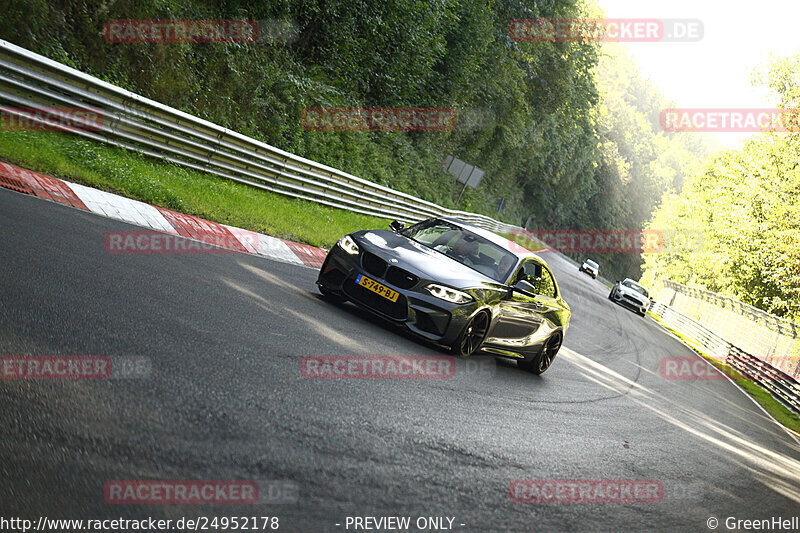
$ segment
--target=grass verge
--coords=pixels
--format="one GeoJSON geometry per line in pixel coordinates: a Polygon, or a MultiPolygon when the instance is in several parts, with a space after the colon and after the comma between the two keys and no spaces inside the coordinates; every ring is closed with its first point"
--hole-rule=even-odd
{"type": "Polygon", "coordinates": [[[342,236],[359,229],[388,227],[388,220],[354,213],[280,195],[143,156],[127,150],[85,140],[63,133],[44,131],[6,132],[0,132],[0,159],[28,169],[202,218],[282,238],[328,248],[342,236]]]}
{"type": "Polygon", "coordinates": [[[746,392],[752,397],[776,420],[800,438],[800,416],[791,411],[778,401],[766,390],[761,387],[752,380],[743,375],[736,369],[717,360],[707,353],[696,343],[678,331],[670,327],[660,320],[655,314],[648,312],[651,317],[663,327],[679,338],[701,356],[712,364],[726,375],[730,377],[746,392]]]}

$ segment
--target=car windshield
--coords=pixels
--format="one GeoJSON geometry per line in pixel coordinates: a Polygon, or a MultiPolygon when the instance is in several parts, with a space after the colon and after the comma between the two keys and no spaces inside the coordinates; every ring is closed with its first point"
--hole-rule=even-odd
{"type": "Polygon", "coordinates": [[[636,291],[640,293],[646,297],[649,297],[647,290],[642,286],[637,283],[630,280],[624,280],[623,285],[636,291]]]}
{"type": "Polygon", "coordinates": [[[598,264],[595,262],[591,260],[586,260],[586,262],[585,263],[590,267],[595,269],[598,268],[598,264]]]}
{"type": "Polygon", "coordinates": [[[500,246],[464,228],[443,220],[435,219],[414,224],[400,233],[428,247],[438,251],[459,262],[501,283],[507,279],[517,262],[517,256],[500,246]]]}

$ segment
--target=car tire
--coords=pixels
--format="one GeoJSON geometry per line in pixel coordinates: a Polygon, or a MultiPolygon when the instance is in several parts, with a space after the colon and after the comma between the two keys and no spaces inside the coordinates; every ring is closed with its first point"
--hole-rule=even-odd
{"type": "Polygon", "coordinates": [[[488,313],[481,311],[470,319],[451,347],[451,352],[455,355],[462,357],[467,357],[475,353],[483,342],[488,332],[490,319],[488,313]]]}
{"type": "Polygon", "coordinates": [[[612,289],[608,297],[609,300],[613,300],[615,292],[615,291],[616,290],[612,289]]]}
{"type": "Polygon", "coordinates": [[[563,339],[561,333],[555,333],[544,344],[539,354],[528,361],[518,361],[518,367],[537,375],[544,373],[550,366],[561,346],[563,339]]]}

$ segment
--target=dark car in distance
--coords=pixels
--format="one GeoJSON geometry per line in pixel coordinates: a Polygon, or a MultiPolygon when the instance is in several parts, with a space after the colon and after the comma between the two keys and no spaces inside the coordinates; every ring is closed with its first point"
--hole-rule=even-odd
{"type": "Polygon", "coordinates": [[[516,360],[521,368],[540,374],[550,366],[563,341],[571,313],[568,304],[563,300],[552,272],[543,260],[503,237],[453,218],[437,217],[406,227],[396,221],[390,225],[391,230],[361,230],[342,237],[329,252],[320,270],[317,284],[323,296],[336,301],[347,300],[437,345],[444,347],[461,356],[468,356],[479,351],[516,360]]]}

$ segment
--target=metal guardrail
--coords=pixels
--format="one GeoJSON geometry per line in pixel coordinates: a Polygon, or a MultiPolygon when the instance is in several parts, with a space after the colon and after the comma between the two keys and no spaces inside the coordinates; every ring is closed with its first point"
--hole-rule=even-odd
{"type": "Polygon", "coordinates": [[[662,303],[658,302],[653,302],[650,307],[650,311],[660,318],[665,324],[685,335],[691,340],[701,346],[717,359],[736,369],[742,374],[755,382],[770,393],[775,399],[794,412],[800,414],[800,381],[781,370],[732,344],[706,328],[702,324],[662,303]]]}
{"type": "Polygon", "coordinates": [[[731,310],[747,318],[752,321],[766,326],[780,334],[796,338],[800,337],[800,325],[791,321],[773,315],[736,299],[707,290],[691,287],[669,280],[662,280],[663,287],[668,288],[688,296],[705,301],[722,308],[731,310]]]}
{"type": "Polygon", "coordinates": [[[727,359],[727,363],[738,370],[744,375],[756,381],[789,409],[800,414],[800,383],[793,377],[735,346],[731,345],[730,351],[727,359]]]}
{"type": "Polygon", "coordinates": [[[730,343],[711,331],[695,320],[688,316],[666,305],[659,302],[653,302],[650,307],[650,311],[659,317],[669,326],[687,336],[694,342],[698,344],[717,359],[721,361],[725,360],[729,351],[730,343]]]}
{"type": "Polygon", "coordinates": [[[65,131],[93,140],[124,148],[190,168],[287,196],[368,215],[415,222],[431,216],[452,216],[492,231],[507,232],[521,229],[480,214],[448,209],[436,204],[295,155],[108,83],[0,39],[0,110],[40,124],[43,120],[19,108],[74,107],[96,109],[103,118],[101,126],[93,131],[73,129],[65,131]]]}

